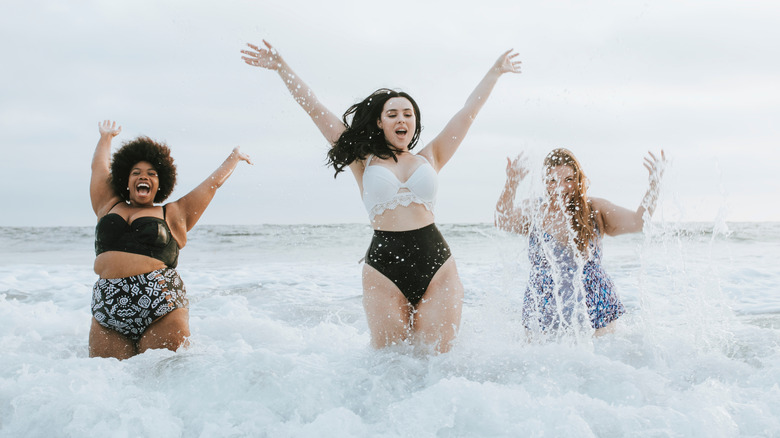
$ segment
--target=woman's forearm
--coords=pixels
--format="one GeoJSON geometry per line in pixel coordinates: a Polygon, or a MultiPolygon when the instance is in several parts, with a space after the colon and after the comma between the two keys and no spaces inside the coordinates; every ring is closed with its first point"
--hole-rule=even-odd
{"type": "Polygon", "coordinates": [[[98,124],[100,137],[94,153],[91,165],[90,192],[90,197],[93,209],[96,215],[100,215],[105,204],[117,197],[112,188],[110,182],[111,170],[110,172],[111,149],[113,138],[121,132],[121,126],[116,126],[116,122],[105,120],[98,124]]]}
{"type": "Polygon", "coordinates": [[[469,121],[472,122],[487,100],[501,75],[508,72],[520,73],[520,62],[514,60],[518,53],[512,54],[513,50],[508,50],[502,54],[494,64],[490,68],[471,94],[469,96],[462,111],[465,111],[469,121]]]}
{"type": "Polygon", "coordinates": [[[283,59],[280,59],[277,72],[296,102],[311,116],[317,106],[321,104],[312,90],[291,68],[283,59]]]}
{"type": "Polygon", "coordinates": [[[474,120],[484,105],[490,95],[502,73],[501,73],[497,67],[493,66],[474,89],[467,99],[462,111],[464,111],[468,118],[469,123],[474,120]]]}
{"type": "Polygon", "coordinates": [[[106,170],[109,168],[113,135],[109,134],[101,134],[94,153],[91,165],[92,171],[101,170],[106,170]]]}
{"type": "Polygon", "coordinates": [[[231,175],[241,160],[251,163],[247,155],[242,154],[237,147],[231,153],[215,171],[193,190],[179,200],[175,202],[179,220],[184,220],[185,232],[193,228],[214,197],[217,191],[227,180],[231,175]]]}
{"type": "Polygon", "coordinates": [[[215,190],[222,186],[232,174],[241,159],[238,151],[234,150],[225,160],[204,182],[208,184],[211,188],[215,190]]]}
{"type": "Polygon", "coordinates": [[[341,120],[323,105],[319,100],[314,92],[290,67],[283,59],[279,59],[279,68],[276,71],[295,100],[305,111],[331,145],[335,143],[345,128],[341,120]]]}
{"type": "Polygon", "coordinates": [[[519,180],[516,177],[508,176],[503,190],[498,200],[494,217],[495,226],[502,230],[511,231],[512,229],[512,218],[515,212],[514,201],[519,180]]]}
{"type": "Polygon", "coordinates": [[[646,211],[648,218],[653,216],[656,207],[659,193],[657,181],[653,181],[650,185],[639,206],[636,212],[638,217],[643,219],[646,211]]]}
{"type": "Polygon", "coordinates": [[[648,152],[648,157],[645,158],[644,166],[649,172],[649,187],[640,204],[636,212],[637,216],[642,219],[642,224],[644,221],[644,216],[646,212],[649,218],[653,215],[659,195],[660,182],[664,171],[666,160],[664,151],[661,149],[660,158],[651,152],[648,152]]]}

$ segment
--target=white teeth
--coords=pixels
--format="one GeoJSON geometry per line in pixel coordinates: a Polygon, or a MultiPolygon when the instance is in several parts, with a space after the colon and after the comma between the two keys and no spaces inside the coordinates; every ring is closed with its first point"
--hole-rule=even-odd
{"type": "Polygon", "coordinates": [[[145,183],[141,183],[137,185],[137,188],[145,188],[149,189],[150,187],[151,186],[145,183]]]}

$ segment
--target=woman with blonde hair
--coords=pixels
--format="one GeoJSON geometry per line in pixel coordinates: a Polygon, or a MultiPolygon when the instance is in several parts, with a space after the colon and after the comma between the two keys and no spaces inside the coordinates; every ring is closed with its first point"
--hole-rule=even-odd
{"type": "Polygon", "coordinates": [[[544,160],[543,171],[546,192],[540,199],[523,201],[518,205],[513,204],[518,185],[529,173],[521,154],[515,160],[507,159],[507,181],[496,206],[495,223],[499,229],[529,236],[528,252],[531,268],[523,304],[523,321],[526,329],[545,332],[554,329],[591,326],[599,334],[612,330],[616,321],[625,311],[612,281],[602,266],[602,239],[605,234],[611,236],[642,231],[645,220],[649,220],[655,209],[665,156],[662,150],[660,160],[651,152],[643,164],[649,171],[649,188],[637,209],[632,211],[601,198],[589,197],[587,193],[588,181],[579,162],[568,149],[559,148],[550,152],[544,160]]]}

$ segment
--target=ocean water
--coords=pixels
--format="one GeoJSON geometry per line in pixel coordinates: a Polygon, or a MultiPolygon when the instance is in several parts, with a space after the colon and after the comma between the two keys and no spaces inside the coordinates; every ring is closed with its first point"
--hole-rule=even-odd
{"type": "Polygon", "coordinates": [[[89,301],[93,282],[93,228],[0,228],[0,436],[225,437],[458,437],[462,436],[553,437],[780,437],[780,227],[779,223],[651,224],[644,233],[604,239],[604,261],[628,310],[613,334],[602,337],[574,336],[550,342],[528,342],[519,317],[528,269],[526,238],[501,233],[488,224],[440,225],[452,249],[466,291],[461,333],[451,353],[432,356],[406,344],[382,350],[372,350],[361,301],[360,263],[372,234],[368,225],[321,225],[198,226],[191,232],[179,268],[191,301],[191,347],[178,352],[155,350],[124,361],[88,358],[89,301]]]}

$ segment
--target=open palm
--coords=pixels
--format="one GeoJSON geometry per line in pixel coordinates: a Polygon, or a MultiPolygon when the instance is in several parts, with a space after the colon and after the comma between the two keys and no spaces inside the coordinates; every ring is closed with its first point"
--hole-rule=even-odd
{"type": "Polygon", "coordinates": [[[243,50],[240,52],[247,56],[242,56],[242,58],[248,65],[265,68],[271,70],[277,70],[280,66],[280,57],[277,51],[267,41],[263,40],[263,43],[267,48],[261,48],[255,45],[248,43],[247,45],[252,50],[243,50]]]}

